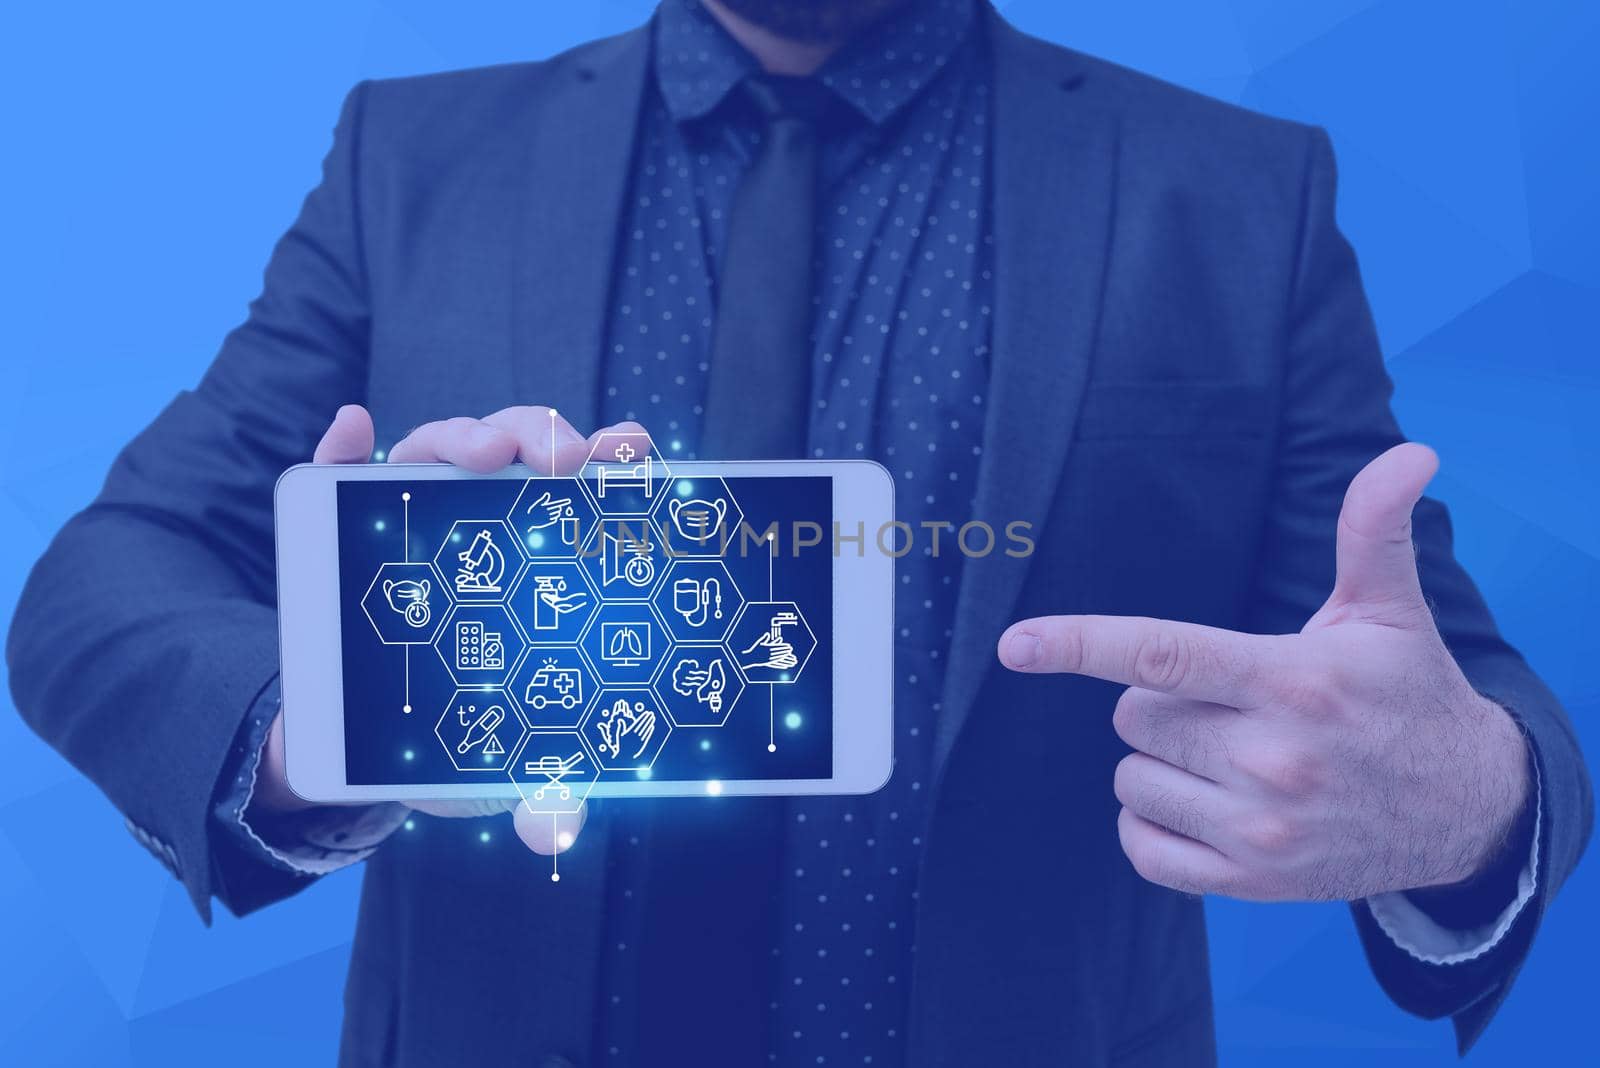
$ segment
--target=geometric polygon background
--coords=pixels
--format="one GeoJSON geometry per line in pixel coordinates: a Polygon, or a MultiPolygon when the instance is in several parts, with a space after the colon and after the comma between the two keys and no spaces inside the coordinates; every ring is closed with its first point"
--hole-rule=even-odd
{"type": "MultiPolygon", "coordinates": [[[[1246,106],[1329,128],[1341,163],[1340,220],[1358,250],[1409,435],[1437,447],[1444,465],[1433,490],[1453,508],[1459,551],[1509,635],[1565,700],[1590,755],[1600,751],[1600,680],[1593,615],[1600,602],[1600,25],[1593,0],[1014,0],[999,7],[1023,29],[1246,106]]],[[[652,6],[639,0],[458,0],[36,3],[9,5],[0,73],[7,147],[0,187],[7,210],[0,250],[0,620],[8,620],[28,565],[62,521],[92,496],[115,450],[200,373],[257,290],[265,257],[315,178],[341,98],[355,80],[534,58],[643,21],[652,6]]],[[[105,801],[27,731],[0,694],[0,1050],[8,1064],[138,1065],[330,1063],[360,873],[345,872],[243,922],[223,914],[205,930],[177,886],[131,838],[105,801]]],[[[1224,1065],[1446,1065],[1454,1061],[1448,1027],[1411,1020],[1392,1007],[1369,978],[1343,907],[1208,904],[1224,1065]]],[[[1515,992],[1471,1059],[1478,1064],[1566,1063],[1588,1048],[1600,930],[1600,867],[1591,856],[1557,903],[1515,992]]],[[[475,824],[418,819],[414,835],[491,834],[485,849],[520,849],[506,820],[475,824]]]]}

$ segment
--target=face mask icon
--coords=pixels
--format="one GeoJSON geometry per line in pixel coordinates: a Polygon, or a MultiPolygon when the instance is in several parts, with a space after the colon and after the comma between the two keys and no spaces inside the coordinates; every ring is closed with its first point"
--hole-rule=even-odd
{"type": "Polygon", "coordinates": [[[727,500],[722,498],[711,500],[697,498],[686,500],[673,499],[668,502],[668,510],[671,520],[678,531],[684,538],[702,544],[711,540],[722,525],[728,506],[727,500]]]}
{"type": "Polygon", "coordinates": [[[384,580],[383,589],[389,607],[402,616],[411,627],[419,629],[425,627],[430,621],[431,611],[428,601],[431,585],[428,580],[384,580]]]}

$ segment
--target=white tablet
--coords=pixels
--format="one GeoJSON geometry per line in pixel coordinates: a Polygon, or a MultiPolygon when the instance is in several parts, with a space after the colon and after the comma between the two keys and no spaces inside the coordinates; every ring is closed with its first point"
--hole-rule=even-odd
{"type": "Polygon", "coordinates": [[[276,486],[276,520],[282,687],[289,785],[314,802],[517,798],[539,811],[571,811],[591,796],[850,794],[874,791],[889,778],[892,753],[893,494],[891,478],[880,465],[858,461],[691,463],[639,456],[623,442],[614,462],[591,462],[578,477],[548,477],[518,465],[485,477],[444,465],[296,466],[276,486]]]}

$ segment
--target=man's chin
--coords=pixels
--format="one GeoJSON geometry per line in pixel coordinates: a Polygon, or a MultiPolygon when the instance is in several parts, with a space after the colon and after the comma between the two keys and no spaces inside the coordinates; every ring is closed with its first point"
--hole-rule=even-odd
{"type": "Polygon", "coordinates": [[[752,23],[788,39],[813,43],[826,43],[842,41],[858,34],[893,10],[923,0],[719,0],[722,6],[752,23]]]}

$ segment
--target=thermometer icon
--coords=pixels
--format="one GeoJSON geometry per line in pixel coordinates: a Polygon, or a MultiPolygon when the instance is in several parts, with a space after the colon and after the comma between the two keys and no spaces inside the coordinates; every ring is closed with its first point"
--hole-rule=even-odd
{"type": "Polygon", "coordinates": [[[457,713],[461,722],[467,725],[466,734],[456,748],[458,754],[465,754],[488,740],[505,719],[505,712],[498,704],[489,706],[468,723],[468,716],[476,711],[475,706],[469,705],[464,709],[458,706],[457,713]]]}

